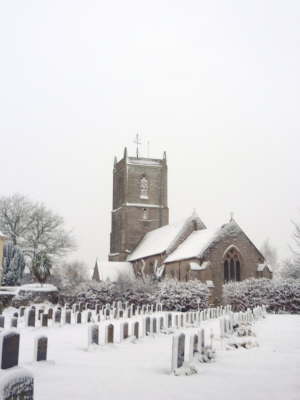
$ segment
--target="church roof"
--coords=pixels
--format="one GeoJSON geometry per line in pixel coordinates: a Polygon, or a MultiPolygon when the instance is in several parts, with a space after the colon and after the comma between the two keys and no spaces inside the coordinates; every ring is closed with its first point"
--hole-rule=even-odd
{"type": "Polygon", "coordinates": [[[205,226],[198,216],[194,211],[193,214],[188,218],[179,222],[172,224],[166,225],[154,230],[147,233],[138,245],[128,257],[127,260],[132,261],[139,259],[148,257],[154,255],[161,254],[165,252],[168,254],[172,252],[176,247],[177,242],[180,241],[180,237],[186,233],[188,234],[189,229],[191,228],[191,224],[194,224],[193,229],[204,229],[205,226]]]}
{"type": "Polygon", "coordinates": [[[227,223],[218,228],[212,229],[205,229],[193,232],[184,242],[179,245],[177,249],[168,256],[164,261],[166,263],[187,259],[194,258],[200,258],[204,255],[205,251],[212,247],[216,243],[229,235],[232,236],[236,235],[242,232],[246,236],[249,241],[256,249],[263,259],[262,255],[250,239],[248,238],[233,218],[227,223]]]}
{"type": "Polygon", "coordinates": [[[130,262],[119,262],[103,261],[99,261],[97,260],[94,268],[93,277],[95,273],[95,269],[99,270],[98,271],[98,274],[100,281],[104,281],[109,280],[112,282],[117,281],[120,276],[125,275],[130,278],[134,278],[134,273],[133,268],[130,262]]]}

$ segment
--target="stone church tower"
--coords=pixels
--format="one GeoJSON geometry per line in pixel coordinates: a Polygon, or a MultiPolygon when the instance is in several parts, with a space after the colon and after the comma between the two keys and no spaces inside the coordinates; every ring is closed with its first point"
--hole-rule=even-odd
{"type": "Polygon", "coordinates": [[[113,174],[113,198],[112,225],[110,237],[110,248],[109,261],[124,261],[141,240],[146,233],[169,223],[169,214],[167,198],[167,165],[166,154],[165,152],[162,159],[158,159],[134,157],[128,157],[126,147],[124,153],[124,157],[119,161],[115,158],[113,174]]]}

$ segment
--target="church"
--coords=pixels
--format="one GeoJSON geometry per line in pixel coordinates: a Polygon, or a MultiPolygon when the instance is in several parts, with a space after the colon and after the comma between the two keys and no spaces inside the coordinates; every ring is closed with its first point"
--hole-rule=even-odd
{"type": "Polygon", "coordinates": [[[220,302],[222,295],[222,284],[231,281],[238,281],[253,277],[258,278],[272,278],[272,269],[265,261],[264,257],[255,245],[238,224],[232,216],[229,221],[217,227],[207,227],[194,210],[186,219],[175,223],[169,224],[168,193],[168,170],[166,152],[161,159],[140,158],[137,151],[136,157],[129,157],[125,147],[123,158],[118,161],[115,157],[113,173],[113,205],[111,215],[110,253],[107,262],[96,261],[93,273],[93,279],[97,281],[109,279],[116,280],[120,274],[126,274],[134,278],[142,278],[151,275],[158,279],[170,278],[185,281],[196,279],[207,285],[211,292],[211,297],[214,302],[220,302]]]}

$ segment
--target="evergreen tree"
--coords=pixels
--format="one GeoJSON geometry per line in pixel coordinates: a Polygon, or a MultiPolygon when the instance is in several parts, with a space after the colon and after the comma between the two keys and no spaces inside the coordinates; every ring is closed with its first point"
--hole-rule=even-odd
{"type": "Polygon", "coordinates": [[[38,282],[42,284],[46,282],[47,278],[50,276],[50,272],[52,265],[51,261],[46,252],[40,251],[42,252],[37,253],[32,263],[32,274],[34,275],[38,282]]]}
{"type": "Polygon", "coordinates": [[[7,286],[12,286],[19,285],[21,277],[22,277],[25,266],[25,259],[22,251],[19,247],[14,245],[12,241],[9,241],[5,243],[3,251],[3,268],[2,285],[7,286]]]}

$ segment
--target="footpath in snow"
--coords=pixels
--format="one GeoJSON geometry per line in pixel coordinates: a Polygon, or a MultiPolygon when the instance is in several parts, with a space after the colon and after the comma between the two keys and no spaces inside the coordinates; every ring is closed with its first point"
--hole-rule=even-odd
{"type": "Polygon", "coordinates": [[[242,348],[230,351],[217,351],[216,363],[206,364],[199,364],[200,374],[190,376],[175,376],[170,374],[172,341],[172,335],[162,335],[155,338],[147,337],[136,342],[109,345],[87,349],[87,326],[64,326],[60,328],[41,328],[37,330],[26,329],[22,330],[20,348],[23,367],[32,372],[35,378],[35,399],[40,400],[49,400],[55,398],[67,400],[107,400],[124,399],[137,400],[170,399],[240,400],[268,400],[300,400],[300,315],[268,315],[266,319],[259,321],[255,325],[259,347],[246,350],[242,348]],[[33,351],[33,337],[42,333],[47,334],[49,343],[48,354],[48,363],[32,363],[33,351]]]}

